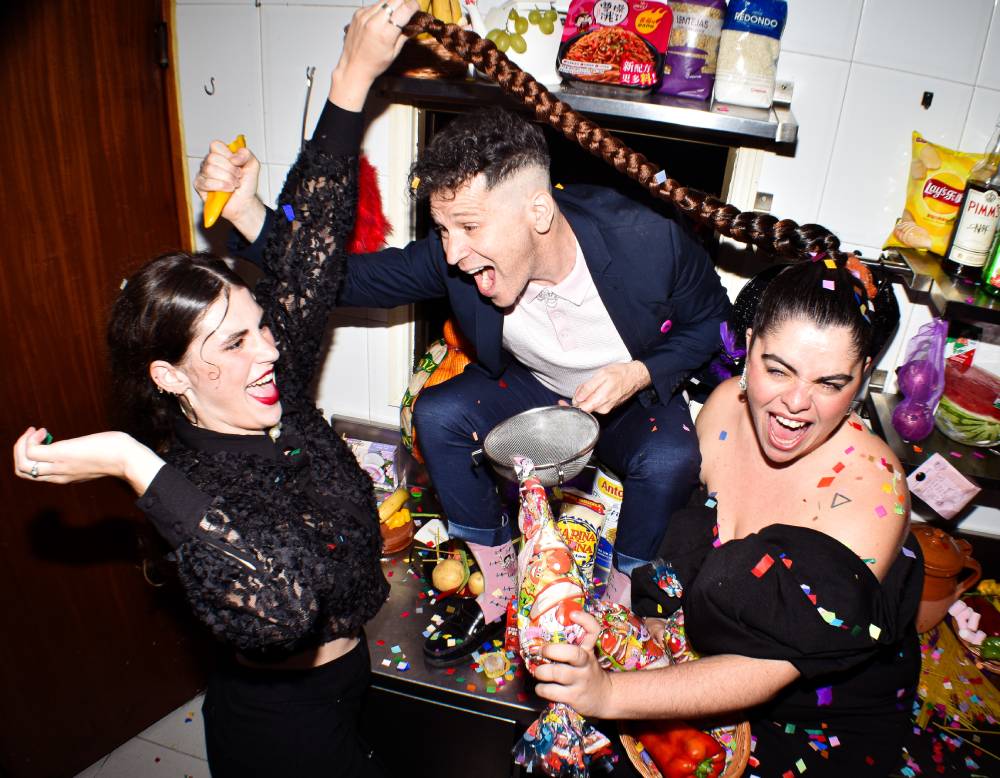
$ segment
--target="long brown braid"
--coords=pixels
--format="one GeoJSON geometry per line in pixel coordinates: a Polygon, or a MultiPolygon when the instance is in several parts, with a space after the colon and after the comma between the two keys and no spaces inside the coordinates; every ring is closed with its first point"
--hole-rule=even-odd
{"type": "MultiPolygon", "coordinates": [[[[606,130],[572,109],[514,63],[490,41],[454,24],[447,24],[426,13],[418,12],[403,31],[410,37],[426,31],[447,49],[489,76],[506,93],[515,97],[533,110],[537,120],[544,122],[646,188],[652,196],[668,201],[689,217],[700,223],[708,225],[721,234],[781,256],[801,258],[816,252],[824,252],[843,266],[851,256],[840,251],[840,240],[826,228],[816,224],[800,225],[789,219],[780,220],[769,214],[745,212],[706,193],[683,185],[671,178],[656,177],[661,169],[606,130]]],[[[865,286],[870,288],[870,273],[861,265],[860,275],[867,276],[865,286]]]]}

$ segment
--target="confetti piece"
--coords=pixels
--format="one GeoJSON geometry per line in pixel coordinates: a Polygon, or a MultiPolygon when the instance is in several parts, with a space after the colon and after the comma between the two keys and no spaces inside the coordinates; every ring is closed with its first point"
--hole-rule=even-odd
{"type": "Polygon", "coordinates": [[[907,547],[903,546],[900,551],[906,556],[910,558],[916,558],[916,554],[907,547]]]}
{"type": "Polygon", "coordinates": [[[287,220],[287,221],[291,222],[295,220],[295,216],[293,208],[290,204],[282,204],[282,210],[287,220]]]}
{"type": "Polygon", "coordinates": [[[501,378],[498,382],[498,386],[503,389],[504,389],[508,388],[508,384],[502,379],[501,378]]]}
{"type": "Polygon", "coordinates": [[[754,567],[751,572],[755,577],[760,578],[770,569],[774,562],[774,559],[769,554],[765,554],[754,567]]]}
{"type": "Polygon", "coordinates": [[[822,283],[823,288],[827,290],[834,291],[835,289],[835,282],[831,280],[823,280],[822,283]]]}
{"type": "Polygon", "coordinates": [[[690,428],[685,424],[682,424],[682,429],[687,432],[690,432],[690,428]]]}
{"type": "Polygon", "coordinates": [[[882,491],[885,493],[892,493],[892,484],[888,482],[884,482],[882,486],[882,491]]]}
{"type": "Polygon", "coordinates": [[[653,178],[653,182],[660,186],[666,183],[667,177],[665,170],[659,170],[653,178]]]}
{"type": "Polygon", "coordinates": [[[817,488],[825,488],[831,485],[835,479],[831,476],[827,476],[820,479],[817,485],[817,488]]]}
{"type": "Polygon", "coordinates": [[[838,462],[837,464],[832,467],[834,468],[832,468],[835,473],[839,473],[843,470],[845,466],[842,462],[838,462]]]}
{"type": "Polygon", "coordinates": [[[728,432],[724,430],[722,430],[719,434],[719,439],[720,441],[724,441],[726,440],[728,436],[728,432]]]}
{"type": "Polygon", "coordinates": [[[848,503],[851,502],[851,499],[839,493],[835,493],[831,506],[831,508],[836,508],[848,503]]]}
{"type": "Polygon", "coordinates": [[[668,333],[672,327],[672,322],[669,318],[662,323],[660,328],[660,332],[664,334],[668,333]]]}
{"type": "Polygon", "coordinates": [[[878,640],[881,633],[881,628],[873,624],[869,624],[869,634],[873,640],[878,640]]]}
{"type": "Polygon", "coordinates": [[[877,505],[874,510],[875,514],[880,518],[882,518],[887,515],[887,510],[881,505],[877,505]]]}
{"type": "Polygon", "coordinates": [[[915,453],[923,453],[923,448],[917,445],[912,445],[913,449],[915,453]]]}
{"type": "Polygon", "coordinates": [[[824,264],[828,269],[835,270],[836,266],[834,260],[828,258],[824,260],[824,264]]]}
{"type": "Polygon", "coordinates": [[[978,451],[973,451],[972,453],[975,458],[982,459],[986,459],[985,455],[978,451]]]}
{"type": "Polygon", "coordinates": [[[863,558],[862,561],[867,564],[872,565],[876,563],[876,559],[874,558],[863,558]]]}
{"type": "Polygon", "coordinates": [[[413,176],[410,181],[410,186],[411,190],[415,191],[419,188],[421,180],[419,176],[413,176]]]}
{"type": "Polygon", "coordinates": [[[954,451],[951,451],[950,454],[953,458],[962,458],[962,454],[958,452],[954,451]]]}
{"type": "Polygon", "coordinates": [[[562,190],[564,187],[561,183],[557,183],[556,185],[555,183],[555,188],[562,190]]]}
{"type": "Polygon", "coordinates": [[[848,446],[844,451],[844,453],[849,455],[850,454],[855,450],[855,446],[848,446]]]}

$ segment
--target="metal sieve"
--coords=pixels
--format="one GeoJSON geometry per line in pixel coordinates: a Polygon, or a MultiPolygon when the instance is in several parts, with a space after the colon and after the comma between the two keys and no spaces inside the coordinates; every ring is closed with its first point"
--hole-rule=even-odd
{"type": "Polygon", "coordinates": [[[598,439],[599,424],[591,414],[574,407],[557,405],[537,408],[520,413],[499,424],[488,433],[483,444],[483,450],[496,472],[510,481],[517,481],[513,466],[513,457],[519,456],[531,459],[535,466],[535,472],[544,486],[558,485],[574,477],[584,468],[598,439]]]}

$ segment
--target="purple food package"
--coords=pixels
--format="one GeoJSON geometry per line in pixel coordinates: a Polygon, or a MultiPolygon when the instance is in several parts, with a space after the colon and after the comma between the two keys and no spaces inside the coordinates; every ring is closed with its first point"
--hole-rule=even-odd
{"type": "Polygon", "coordinates": [[[675,17],[664,62],[664,72],[659,92],[684,97],[706,100],[711,97],[715,76],[720,37],[726,10],[725,0],[669,0],[669,5],[675,17]]]}

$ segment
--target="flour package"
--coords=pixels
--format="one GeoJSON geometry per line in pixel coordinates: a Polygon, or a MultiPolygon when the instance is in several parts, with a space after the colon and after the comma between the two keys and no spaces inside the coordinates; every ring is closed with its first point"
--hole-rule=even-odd
{"type": "Polygon", "coordinates": [[[716,101],[752,107],[769,108],[773,100],[777,62],[780,50],[780,41],[787,15],[787,3],[783,0],[730,0],[722,30],[718,59],[714,94],[716,101]]]}
{"type": "Polygon", "coordinates": [[[725,0],[670,0],[669,4],[673,14],[673,22],[663,69],[663,76],[659,92],[693,99],[706,100],[711,97],[716,72],[720,38],[726,10],[725,0]]]}

